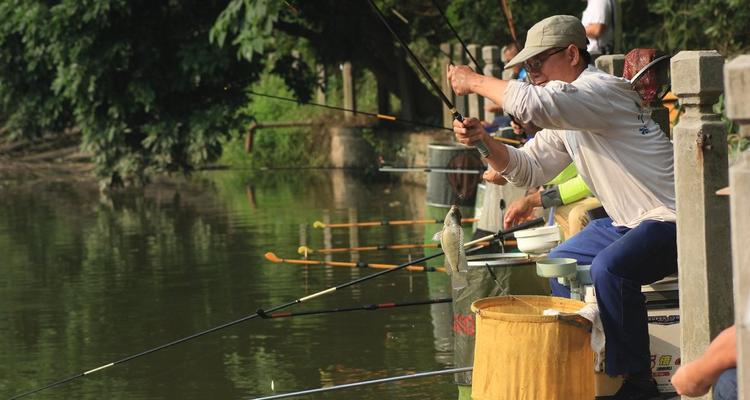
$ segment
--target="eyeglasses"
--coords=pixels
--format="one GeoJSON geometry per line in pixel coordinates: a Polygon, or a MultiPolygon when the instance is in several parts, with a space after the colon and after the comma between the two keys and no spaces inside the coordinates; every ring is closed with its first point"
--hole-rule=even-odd
{"type": "Polygon", "coordinates": [[[523,63],[525,69],[530,72],[538,72],[541,68],[544,62],[550,57],[555,54],[568,49],[565,47],[556,49],[555,51],[546,54],[546,55],[529,59],[523,63]]]}

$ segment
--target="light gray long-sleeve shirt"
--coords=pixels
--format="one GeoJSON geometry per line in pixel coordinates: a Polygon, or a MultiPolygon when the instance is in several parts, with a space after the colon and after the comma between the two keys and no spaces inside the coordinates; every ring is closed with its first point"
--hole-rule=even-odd
{"type": "Polygon", "coordinates": [[[671,142],[641,106],[641,99],[627,80],[610,75],[590,66],[574,82],[550,81],[543,87],[517,81],[509,82],[505,94],[504,109],[524,122],[532,122],[543,129],[520,150],[509,146],[509,163],[503,174],[513,185],[526,187],[542,185],[553,178],[572,161],[585,182],[600,201],[616,226],[634,227],[645,220],[676,221],[673,164],[673,148],[671,142]]]}

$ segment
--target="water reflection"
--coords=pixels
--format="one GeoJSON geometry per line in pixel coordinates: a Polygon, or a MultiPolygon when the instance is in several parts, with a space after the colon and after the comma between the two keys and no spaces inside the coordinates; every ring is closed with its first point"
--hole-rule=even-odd
{"type": "MultiPolygon", "coordinates": [[[[188,181],[158,183],[144,192],[101,197],[95,187],[75,182],[4,182],[0,189],[0,301],[5,307],[0,319],[0,392],[7,397],[255,312],[369,274],[374,270],[271,264],[262,258],[266,250],[294,259],[302,236],[314,248],[324,247],[324,233],[308,226],[328,213],[330,221],[395,219],[424,217],[423,188],[375,182],[342,173],[268,173],[258,175],[221,171],[202,174],[188,181]]],[[[448,367],[451,361],[445,327],[433,316],[450,313],[448,304],[397,309],[251,321],[93,374],[32,397],[49,399],[72,398],[182,399],[187,398],[244,398],[271,393],[271,381],[277,393],[448,367]]],[[[443,297],[448,293],[445,275],[399,271],[300,305],[294,311],[443,297]]],[[[337,399],[416,398],[448,398],[456,393],[449,376],[324,394],[317,398],[337,399]]],[[[354,238],[362,244],[415,243],[424,239],[427,227],[418,226],[360,229],[355,233],[348,229],[330,231],[330,244],[344,247],[354,238]]],[[[369,262],[399,263],[409,259],[407,251],[360,253],[358,257],[369,262]]],[[[346,254],[331,256],[342,261],[352,259],[346,254]]]]}

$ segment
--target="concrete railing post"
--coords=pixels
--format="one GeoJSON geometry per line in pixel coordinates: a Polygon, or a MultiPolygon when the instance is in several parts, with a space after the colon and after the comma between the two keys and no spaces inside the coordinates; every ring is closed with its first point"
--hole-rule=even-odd
{"type": "Polygon", "coordinates": [[[679,294],[681,321],[681,350],[683,363],[693,360],[702,354],[712,339],[732,322],[731,275],[729,221],[729,207],[727,199],[716,196],[715,192],[728,184],[726,131],[719,115],[712,111],[712,107],[717,101],[723,90],[722,71],[724,58],[715,51],[683,51],[671,58],[672,90],[686,110],[673,130],[676,192],[679,277],[679,294]]]}
{"type": "Polygon", "coordinates": [[[500,51],[499,47],[494,45],[488,46],[482,46],[482,60],[484,65],[482,71],[484,75],[488,76],[492,76],[497,78],[501,78],[502,72],[502,66],[500,63],[500,51]]]}
{"type": "MultiPolygon", "coordinates": [[[[353,68],[351,62],[346,62],[342,64],[343,97],[343,107],[349,109],[355,110],[356,108],[355,84],[353,74],[353,68]]],[[[355,115],[351,112],[345,112],[345,118],[350,121],[355,115]]]]}
{"type": "MultiPolygon", "coordinates": [[[[492,45],[494,46],[486,46],[482,47],[482,60],[484,64],[483,71],[482,71],[485,76],[490,76],[498,78],[502,77],[502,69],[500,63],[500,47],[492,45]]],[[[489,121],[493,121],[496,115],[494,112],[485,109],[485,120],[489,121]]],[[[485,103],[491,100],[485,99],[485,103]]]]}
{"type": "Polygon", "coordinates": [[[624,69],[624,58],[625,58],[623,54],[612,54],[610,55],[603,55],[599,57],[595,60],[595,66],[599,69],[610,74],[615,76],[622,77],[624,69]]]}
{"type": "MultiPolygon", "coordinates": [[[[453,50],[452,54],[453,58],[453,65],[465,65],[470,64],[462,45],[459,42],[458,44],[452,44],[453,50]]],[[[453,93],[451,88],[448,93],[451,93],[453,96],[453,102],[458,112],[464,116],[468,116],[468,96],[457,96],[453,93]]]]}
{"type": "Polygon", "coordinates": [[[501,78],[504,80],[509,80],[514,79],[515,72],[513,68],[509,69],[505,69],[505,67],[511,60],[511,58],[507,58],[511,55],[508,52],[508,45],[504,45],[500,50],[500,60],[502,67],[501,78]]]}
{"type": "MultiPolygon", "coordinates": [[[[744,151],[730,169],[730,194],[734,284],[735,319],[738,329],[737,333],[738,369],[738,399],[750,400],[750,339],[750,328],[747,316],[750,312],[748,301],[750,297],[750,248],[747,244],[747,240],[750,236],[750,210],[747,206],[750,195],[750,151],[744,151]]],[[[743,55],[725,65],[726,115],[740,125],[740,135],[746,138],[750,137],[750,55],[743,55]]]]}
{"type": "MultiPolygon", "coordinates": [[[[468,105],[468,116],[477,118],[481,120],[485,120],[484,111],[484,98],[476,94],[469,94],[467,99],[468,105]]],[[[482,74],[482,67],[483,67],[481,55],[481,46],[476,44],[469,44],[467,48],[472,57],[480,64],[475,66],[471,60],[468,61],[469,65],[478,72],[482,74]]]]}

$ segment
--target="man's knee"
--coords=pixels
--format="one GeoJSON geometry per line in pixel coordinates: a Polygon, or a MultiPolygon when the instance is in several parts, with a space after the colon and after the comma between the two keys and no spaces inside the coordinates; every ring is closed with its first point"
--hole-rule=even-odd
{"type": "Polygon", "coordinates": [[[568,257],[567,253],[564,249],[560,249],[560,246],[556,247],[550,251],[549,256],[551,258],[564,258],[568,257]]]}
{"type": "Polygon", "coordinates": [[[568,249],[568,245],[566,242],[562,242],[562,243],[552,249],[549,254],[549,258],[575,258],[576,254],[575,254],[568,249]]]}
{"type": "Polygon", "coordinates": [[[595,285],[602,283],[613,276],[612,271],[612,265],[616,262],[613,258],[601,253],[593,259],[590,269],[591,278],[595,285]]]}

